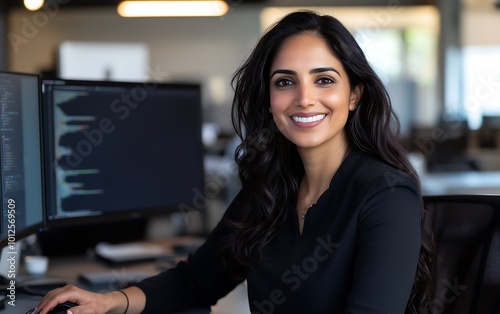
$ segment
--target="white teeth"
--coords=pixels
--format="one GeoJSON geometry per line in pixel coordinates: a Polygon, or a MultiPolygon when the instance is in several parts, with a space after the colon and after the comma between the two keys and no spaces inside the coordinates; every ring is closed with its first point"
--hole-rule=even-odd
{"type": "Polygon", "coordinates": [[[326,114],[322,114],[318,115],[309,117],[300,117],[294,116],[292,117],[295,122],[306,123],[310,123],[315,122],[321,120],[325,118],[326,114]]]}

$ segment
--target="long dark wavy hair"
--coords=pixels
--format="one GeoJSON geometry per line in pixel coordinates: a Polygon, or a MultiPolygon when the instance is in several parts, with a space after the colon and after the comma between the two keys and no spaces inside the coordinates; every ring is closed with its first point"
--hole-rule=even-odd
{"type": "MultiPolygon", "coordinates": [[[[363,52],[349,31],[336,19],[330,16],[317,14],[310,11],[298,11],[285,16],[264,34],[245,63],[236,71],[232,83],[235,93],[232,110],[234,128],[242,141],[237,149],[235,155],[242,187],[239,204],[242,217],[236,221],[228,219],[227,223],[234,230],[225,241],[225,253],[240,265],[251,267],[259,263],[261,249],[276,235],[285,223],[287,212],[283,208],[287,205],[296,203],[300,177],[303,177],[304,169],[296,147],[277,130],[268,109],[270,105],[270,67],[284,40],[291,36],[303,33],[311,33],[321,36],[329,46],[333,54],[339,59],[348,75],[351,89],[361,83],[364,88],[356,110],[350,113],[345,129],[350,149],[356,149],[381,159],[395,168],[406,173],[419,182],[417,174],[407,159],[406,151],[399,138],[399,122],[393,111],[388,94],[383,84],[369,64],[363,52]]],[[[433,290],[431,273],[433,254],[431,238],[424,231],[415,281],[407,309],[407,313],[414,313],[432,300],[433,290]]],[[[421,199],[422,217],[426,213],[421,199]]]]}

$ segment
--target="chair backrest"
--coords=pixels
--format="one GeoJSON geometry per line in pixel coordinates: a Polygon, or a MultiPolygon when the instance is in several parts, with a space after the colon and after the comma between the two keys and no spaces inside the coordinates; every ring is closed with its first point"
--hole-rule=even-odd
{"type": "Polygon", "coordinates": [[[434,272],[435,296],[430,305],[428,313],[463,314],[500,314],[500,195],[440,195],[442,196],[424,196],[424,202],[432,217],[432,227],[435,233],[437,256],[434,272]]]}

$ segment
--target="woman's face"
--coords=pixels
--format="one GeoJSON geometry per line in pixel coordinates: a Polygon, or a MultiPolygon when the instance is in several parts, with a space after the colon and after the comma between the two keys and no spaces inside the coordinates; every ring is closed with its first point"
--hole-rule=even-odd
{"type": "Polygon", "coordinates": [[[360,89],[356,88],[351,91],[348,77],[341,63],[332,53],[324,39],[311,33],[292,36],[285,40],[278,52],[271,66],[270,77],[270,101],[273,118],[278,128],[284,136],[300,148],[310,148],[329,145],[340,148],[346,148],[347,143],[345,138],[344,129],[348,116],[349,110],[354,110],[360,95],[360,89]]]}

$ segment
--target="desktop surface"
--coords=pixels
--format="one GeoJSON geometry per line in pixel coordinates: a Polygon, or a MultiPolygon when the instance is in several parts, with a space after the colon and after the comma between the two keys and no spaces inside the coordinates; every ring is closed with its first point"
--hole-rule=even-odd
{"type": "MultiPolygon", "coordinates": [[[[20,282],[50,280],[60,280],[68,283],[73,284],[85,289],[97,292],[105,292],[115,290],[121,286],[129,283],[131,276],[137,275],[139,281],[144,274],[154,275],[182,260],[186,256],[178,255],[176,261],[168,266],[163,260],[122,264],[111,264],[95,258],[92,251],[88,253],[90,254],[54,257],[50,258],[49,267],[47,273],[43,275],[28,275],[21,266],[18,278],[20,282]],[[95,274],[99,273],[108,274],[110,278],[108,283],[92,286],[81,282],[77,276],[83,273],[91,273],[95,274]]],[[[246,285],[242,283],[210,309],[193,309],[177,313],[180,314],[227,314],[231,313],[246,314],[250,313],[248,303],[246,285]]],[[[23,313],[30,308],[35,307],[42,298],[39,296],[26,294],[20,291],[16,295],[16,307],[6,304],[4,311],[0,309],[0,314],[15,314],[23,313]]],[[[162,242],[167,249],[180,244],[184,245],[189,242],[200,243],[200,238],[187,238],[179,237],[162,242]]]]}
{"type": "Polygon", "coordinates": [[[487,172],[475,171],[467,171],[463,172],[433,172],[427,173],[421,176],[423,195],[439,195],[462,194],[500,194],[500,171],[491,171],[487,172]]]}

